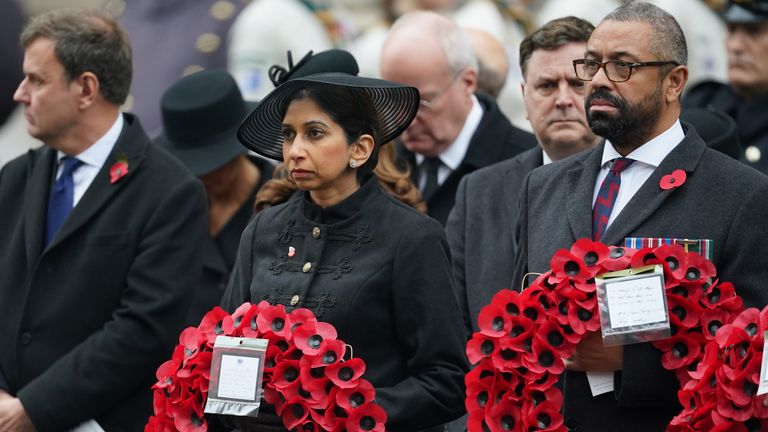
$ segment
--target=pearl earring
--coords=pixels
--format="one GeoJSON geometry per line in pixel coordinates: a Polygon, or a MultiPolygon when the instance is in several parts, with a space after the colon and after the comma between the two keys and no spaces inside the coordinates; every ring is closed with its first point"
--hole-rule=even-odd
{"type": "Polygon", "coordinates": [[[350,160],[349,165],[352,168],[356,168],[358,164],[359,163],[355,160],[350,160]]]}

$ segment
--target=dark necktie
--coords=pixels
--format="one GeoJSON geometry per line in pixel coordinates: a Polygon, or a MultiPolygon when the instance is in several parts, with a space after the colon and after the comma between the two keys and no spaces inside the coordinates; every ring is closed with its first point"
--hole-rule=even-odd
{"type": "Polygon", "coordinates": [[[426,157],[422,163],[421,168],[426,180],[422,193],[424,202],[429,200],[429,199],[434,193],[438,187],[438,170],[442,163],[438,157],[426,157]]]}
{"type": "Polygon", "coordinates": [[[49,199],[46,224],[45,241],[45,245],[48,245],[66,218],[73,208],[73,198],[74,192],[73,173],[84,162],[72,157],[63,157],[60,162],[62,169],[61,174],[53,185],[49,199]]]}
{"type": "Polygon", "coordinates": [[[602,183],[593,209],[593,240],[600,241],[605,231],[621,185],[621,172],[632,164],[635,160],[624,158],[615,158],[609,172],[602,183]]]}

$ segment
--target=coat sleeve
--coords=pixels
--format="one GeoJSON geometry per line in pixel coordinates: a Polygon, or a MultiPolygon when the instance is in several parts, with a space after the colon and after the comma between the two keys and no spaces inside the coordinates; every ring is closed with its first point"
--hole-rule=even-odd
{"type": "Polygon", "coordinates": [[[464,176],[460,182],[456,195],[454,206],[449,215],[445,229],[448,243],[450,249],[454,279],[454,286],[457,300],[460,311],[467,330],[468,339],[472,333],[471,320],[471,314],[468,304],[465,267],[466,259],[465,255],[466,237],[467,207],[467,182],[468,176],[464,176]]]}
{"type": "Polygon", "coordinates": [[[519,207],[519,211],[516,224],[516,228],[515,269],[512,284],[513,289],[519,287],[524,275],[528,272],[528,208],[527,198],[529,193],[529,185],[532,171],[525,178],[520,190],[519,207]]]}
{"type": "Polygon", "coordinates": [[[465,330],[453,292],[450,263],[446,239],[441,226],[434,220],[424,219],[423,226],[417,226],[401,239],[394,256],[392,285],[393,295],[394,322],[402,351],[405,355],[409,377],[392,387],[376,389],[378,401],[388,414],[388,430],[418,430],[430,425],[440,424],[456,418],[462,414],[465,390],[464,379],[468,366],[464,351],[466,341],[465,330]]]}
{"type": "Polygon", "coordinates": [[[253,253],[254,237],[259,220],[263,213],[259,213],[248,224],[242,234],[234,268],[229,280],[228,287],[223,296],[221,303],[221,307],[228,312],[231,313],[239,306],[247,301],[251,301],[250,286],[252,281],[253,253]]]}
{"type": "Polygon", "coordinates": [[[74,425],[105,412],[147,386],[147,398],[155,369],[169,353],[178,336],[186,313],[191,291],[199,279],[202,266],[203,241],[207,233],[205,192],[197,180],[190,178],[168,191],[163,200],[155,205],[140,233],[136,253],[129,265],[119,305],[108,322],[56,361],[43,373],[19,390],[18,396],[39,432],[59,430],[74,425]]]}

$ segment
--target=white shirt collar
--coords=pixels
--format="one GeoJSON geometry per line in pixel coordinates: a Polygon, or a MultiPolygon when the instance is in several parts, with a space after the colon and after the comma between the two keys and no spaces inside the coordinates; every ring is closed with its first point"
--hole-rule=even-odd
{"type": "Polygon", "coordinates": [[[542,165],[547,165],[553,162],[553,161],[549,156],[546,151],[542,149],[543,162],[542,165]]]}
{"type": "MultiPolygon", "coordinates": [[[[678,118],[671,127],[662,133],[636,149],[628,155],[626,157],[653,167],[657,168],[664,159],[685,137],[685,133],[678,118]]],[[[614,148],[610,141],[606,140],[602,158],[601,167],[605,167],[607,163],[616,158],[623,157],[614,148]]]]}
{"type": "MultiPolygon", "coordinates": [[[[480,123],[483,115],[483,108],[476,96],[472,94],[472,107],[459,134],[454,142],[444,151],[438,156],[443,164],[452,171],[458,168],[467,153],[471,139],[480,123]]],[[[420,154],[415,154],[416,161],[420,166],[424,159],[424,156],[420,154]]]]}
{"type": "MultiPolygon", "coordinates": [[[[117,118],[109,130],[99,139],[92,145],[84,151],[74,156],[86,165],[100,169],[104,164],[116,142],[123,128],[124,122],[123,115],[119,112],[117,118]]],[[[58,162],[67,155],[58,150],[57,157],[58,162]]]]}

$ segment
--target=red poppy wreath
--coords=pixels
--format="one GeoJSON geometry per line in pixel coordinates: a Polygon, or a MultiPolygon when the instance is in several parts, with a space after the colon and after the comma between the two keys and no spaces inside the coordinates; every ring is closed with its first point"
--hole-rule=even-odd
{"type": "Polygon", "coordinates": [[[287,314],[283,305],[273,306],[264,301],[258,304],[244,303],[231,315],[217,306],[206,314],[198,327],[189,327],[182,332],[172,357],[157,369],[157,382],[154,386],[154,413],[145,428],[145,432],[205,432],[208,425],[203,413],[208,393],[213,345],[218,335],[260,338],[268,340],[263,378],[264,400],[273,405],[288,430],[327,431],[383,432],[387,416],[384,410],[374,402],[375,393],[372,384],[361,377],[365,370],[365,363],[359,358],[344,359],[347,345],[337,338],[337,332],[332,325],[319,321],[309,309],[296,309],[287,314]]]}
{"type": "Polygon", "coordinates": [[[763,333],[768,329],[768,309],[745,309],[731,282],[718,282],[714,265],[698,254],[686,251],[678,244],[636,250],[606,245],[582,238],[568,250],[559,250],[551,260],[551,268],[520,293],[503,289],[478,313],[479,330],[467,344],[467,355],[474,368],[465,377],[469,432],[567,431],[561,413],[563,398],[559,389],[554,385],[565,368],[563,359],[571,357],[577,344],[589,333],[601,330],[594,278],[599,274],[654,264],[663,266],[672,336],[651,343],[662,352],[661,363],[666,369],[674,371],[680,382],[679,400],[684,409],[666,427],[669,432],[719,431],[768,431],[768,408],[763,407],[767,395],[756,396],[764,341],[763,333]]]}

